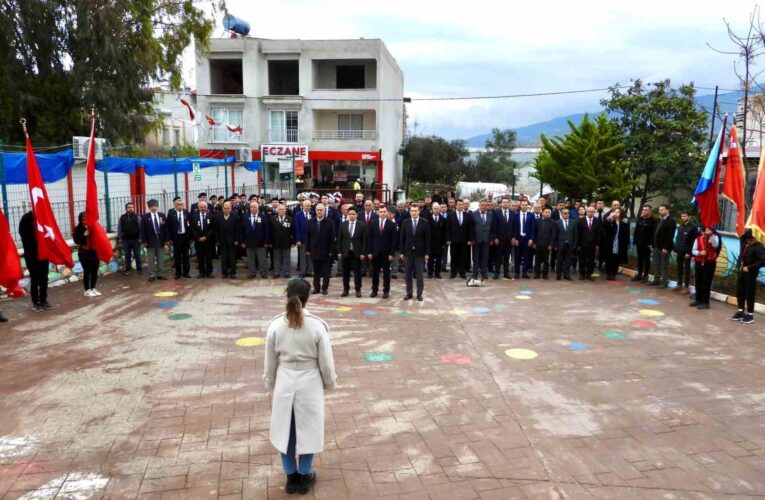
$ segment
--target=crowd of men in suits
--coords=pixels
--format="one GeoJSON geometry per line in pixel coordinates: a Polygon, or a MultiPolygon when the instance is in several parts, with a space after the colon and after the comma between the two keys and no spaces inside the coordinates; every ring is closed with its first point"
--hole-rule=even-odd
{"type": "MultiPolygon", "coordinates": [[[[544,196],[532,204],[527,198],[479,201],[477,209],[469,210],[471,200],[451,197],[386,205],[358,194],[348,203],[340,197],[299,195],[297,204],[290,206],[286,200],[241,195],[209,200],[203,192],[188,211],[179,197],[167,214],[159,212],[157,200],[148,200],[146,214],[137,215],[134,204],[128,202],[118,224],[118,244],[124,256],[124,274],[131,274],[134,259],[137,271],[142,271],[141,247],[145,250],[149,281],[164,280],[164,255],[172,249],[175,279],[190,278],[192,249],[197,261],[198,278],[213,278],[213,259],[218,259],[221,279],[237,279],[237,261],[245,260],[249,278],[313,277],[313,293],[328,294],[331,276],[342,277],[342,297],[350,295],[352,273],[355,296],[362,297],[363,276],[371,276],[371,297],[377,297],[382,283],[382,298],[389,298],[391,280],[404,273],[407,299],[423,300],[425,279],[458,278],[480,285],[489,279],[544,279],[571,280],[577,269],[580,281],[593,281],[595,270],[603,272],[608,280],[615,280],[619,266],[626,263],[630,244],[636,245],[637,273],[632,280],[664,288],[668,287],[670,254],[676,255],[679,293],[689,294],[692,261],[697,292],[690,305],[702,309],[709,309],[709,294],[721,238],[712,229],[695,226],[687,212],[681,212],[679,225],[671,216],[669,206],[661,205],[656,218],[650,205],[643,206],[631,236],[631,226],[617,199],[607,210],[602,200],[588,204],[562,199],[553,208],[544,196]],[[298,249],[296,267],[292,267],[292,248],[298,249]]],[[[765,251],[753,241],[749,251],[742,239],[742,255],[748,256],[746,281],[741,284],[739,320],[751,322],[757,271],[765,264],[765,251]]],[[[47,263],[28,259],[35,310],[47,310],[47,263]]],[[[21,220],[20,232],[27,256],[36,255],[31,212],[21,220]]]]}

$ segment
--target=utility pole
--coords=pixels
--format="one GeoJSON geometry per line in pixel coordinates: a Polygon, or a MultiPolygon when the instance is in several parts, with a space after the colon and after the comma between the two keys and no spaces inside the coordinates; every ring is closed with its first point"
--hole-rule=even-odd
{"type": "Polygon", "coordinates": [[[715,122],[717,110],[717,106],[719,86],[716,84],[712,113],[710,136],[709,141],[711,145],[714,138],[714,132],[715,122]]]}

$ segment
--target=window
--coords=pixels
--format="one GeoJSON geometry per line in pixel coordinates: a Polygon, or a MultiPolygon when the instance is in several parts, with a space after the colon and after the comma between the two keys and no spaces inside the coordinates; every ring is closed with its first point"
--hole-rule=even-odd
{"type": "Polygon", "coordinates": [[[226,125],[230,125],[234,128],[243,124],[243,110],[239,109],[214,108],[211,110],[213,120],[217,123],[212,128],[212,142],[242,142],[242,134],[234,133],[229,131],[226,125]]]}
{"type": "Polygon", "coordinates": [[[181,142],[180,129],[178,128],[174,128],[173,130],[173,134],[174,140],[173,145],[177,146],[177,147],[181,146],[181,142]]]}
{"type": "Polygon", "coordinates": [[[239,95],[243,94],[243,79],[242,62],[239,58],[230,60],[226,59],[210,59],[211,94],[228,94],[239,95]]]}
{"type": "Polygon", "coordinates": [[[163,128],[162,144],[167,147],[172,146],[171,138],[172,139],[171,133],[171,129],[169,128],[163,128]]]}
{"type": "Polygon", "coordinates": [[[363,135],[363,114],[337,114],[338,122],[338,139],[360,139],[363,135]]]}
{"type": "Polygon", "coordinates": [[[365,65],[338,65],[336,68],[336,89],[365,89],[365,65]]]}
{"type": "Polygon", "coordinates": [[[270,113],[270,142],[278,142],[294,143],[298,141],[298,111],[294,110],[272,110],[270,113]]]}
{"type": "Polygon", "coordinates": [[[288,95],[299,95],[299,65],[297,60],[272,60],[268,61],[269,95],[287,96],[288,95]]]}

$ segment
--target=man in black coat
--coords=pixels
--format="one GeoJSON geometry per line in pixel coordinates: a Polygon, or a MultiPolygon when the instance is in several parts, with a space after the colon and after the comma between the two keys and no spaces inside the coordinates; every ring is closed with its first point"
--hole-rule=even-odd
{"type": "Polygon", "coordinates": [[[466,279],[466,273],[469,266],[470,254],[470,247],[468,243],[470,239],[471,229],[470,225],[471,219],[463,201],[459,199],[455,201],[455,210],[448,214],[446,226],[446,244],[449,248],[451,264],[450,265],[450,278],[453,279],[459,274],[461,278],[466,279]]]}
{"type": "Polygon", "coordinates": [[[403,221],[400,230],[399,246],[401,253],[401,258],[405,260],[406,270],[406,293],[405,300],[412,300],[413,278],[417,280],[417,301],[423,301],[424,280],[423,275],[425,265],[429,258],[431,241],[430,234],[430,224],[419,216],[419,207],[413,204],[409,211],[410,217],[403,221]]]}
{"type": "Polygon", "coordinates": [[[313,293],[318,294],[327,295],[330,279],[331,265],[332,259],[335,253],[336,245],[335,227],[334,222],[325,217],[325,208],[323,204],[319,203],[315,206],[316,216],[308,221],[308,229],[306,243],[306,256],[312,260],[314,273],[313,280],[313,293]]]}
{"type": "Polygon", "coordinates": [[[273,253],[273,262],[274,266],[273,273],[274,278],[282,277],[286,278],[290,278],[291,260],[291,249],[295,244],[295,226],[292,218],[286,215],[286,207],[283,203],[277,207],[275,216],[271,218],[271,242],[273,253]]]}
{"type": "Polygon", "coordinates": [[[198,269],[199,273],[198,278],[212,278],[212,260],[214,252],[213,229],[214,225],[212,215],[209,211],[207,202],[201,200],[197,205],[197,211],[193,212],[191,216],[191,225],[190,230],[195,246],[195,251],[198,262],[198,269]]]}
{"type": "Polygon", "coordinates": [[[545,280],[549,279],[548,275],[549,271],[550,254],[556,239],[556,225],[551,216],[551,208],[545,207],[542,212],[542,217],[536,220],[534,248],[535,252],[534,279],[539,279],[540,275],[545,280]]]}
{"type": "Polygon", "coordinates": [[[182,199],[178,198],[175,202],[175,209],[169,213],[167,219],[169,236],[173,243],[173,253],[175,272],[175,279],[180,279],[181,277],[190,278],[190,238],[191,218],[190,214],[184,207],[184,203],[182,199]]]}
{"type": "Polygon", "coordinates": [[[670,213],[669,205],[663,204],[659,208],[660,219],[657,225],[654,240],[653,250],[654,270],[654,280],[649,284],[652,286],[658,286],[666,289],[669,277],[669,261],[671,253],[674,248],[674,241],[676,229],[676,224],[670,213]]]}
{"type": "Polygon", "coordinates": [[[216,215],[214,223],[215,233],[215,238],[219,248],[221,267],[222,279],[236,279],[236,256],[237,248],[241,239],[239,218],[233,212],[232,201],[224,201],[222,212],[216,215]]]}
{"type": "Polygon", "coordinates": [[[478,279],[479,273],[482,279],[488,279],[489,255],[490,248],[496,241],[494,215],[488,208],[489,202],[485,201],[481,201],[479,205],[479,210],[475,211],[471,214],[471,233],[470,240],[473,252],[473,271],[472,275],[473,279],[478,279]]]}
{"type": "Polygon", "coordinates": [[[382,204],[378,210],[379,219],[376,223],[368,226],[367,239],[367,258],[372,264],[372,291],[369,297],[374,298],[378,295],[380,271],[383,271],[383,299],[389,298],[391,271],[399,241],[397,225],[393,219],[388,216],[389,211],[394,211],[393,207],[388,208],[382,204]]]}
{"type": "Polygon", "coordinates": [[[441,273],[443,266],[443,248],[446,241],[446,237],[447,227],[446,220],[441,213],[441,207],[439,203],[433,203],[428,221],[430,225],[431,243],[430,247],[431,251],[427,266],[427,277],[430,278],[442,279],[441,273]]]}
{"type": "Polygon", "coordinates": [[[633,237],[633,242],[636,248],[637,258],[637,273],[631,281],[647,283],[650,272],[651,256],[653,249],[654,237],[656,230],[656,219],[653,218],[651,205],[646,204],[641,209],[640,217],[637,219],[633,237]]]}
{"type": "Polygon", "coordinates": [[[567,280],[571,280],[570,273],[572,253],[577,246],[577,229],[575,221],[570,220],[570,211],[565,209],[559,211],[560,219],[556,221],[555,237],[553,246],[556,251],[556,280],[561,280],[562,277],[567,280]]]}
{"type": "Polygon", "coordinates": [[[580,280],[586,280],[594,281],[592,274],[594,271],[594,265],[595,257],[603,238],[602,233],[602,227],[595,215],[595,207],[591,206],[586,209],[586,216],[580,220],[577,226],[577,249],[579,250],[580,266],[580,280]]]}
{"type": "Polygon", "coordinates": [[[739,321],[745,324],[750,324],[754,322],[754,303],[757,285],[757,278],[761,268],[765,267],[765,248],[756,238],[751,229],[747,229],[741,239],[741,248],[737,265],[739,272],[737,280],[737,302],[738,310],[731,319],[739,321]]]}
{"type": "Polygon", "coordinates": [[[260,211],[260,204],[255,200],[249,201],[249,213],[241,218],[241,247],[246,250],[246,255],[248,266],[248,278],[255,278],[259,272],[261,278],[267,278],[268,273],[267,256],[267,247],[269,247],[271,242],[271,222],[269,217],[260,211]]]}
{"type": "Polygon", "coordinates": [[[133,202],[128,202],[125,206],[125,212],[120,216],[117,233],[118,244],[123,251],[124,259],[124,275],[130,275],[132,264],[132,259],[135,258],[136,266],[136,270],[140,273],[142,270],[142,262],[140,253],[140,235],[141,231],[140,224],[141,219],[135,212],[135,208],[133,202]]]}
{"type": "Polygon", "coordinates": [[[356,297],[361,297],[362,276],[361,275],[361,263],[366,259],[367,231],[367,227],[362,223],[357,220],[357,215],[355,207],[351,206],[348,210],[348,219],[340,224],[337,235],[337,255],[338,261],[343,260],[342,272],[343,290],[341,297],[345,297],[349,295],[350,281],[350,273],[353,272],[356,297]]]}
{"type": "Polygon", "coordinates": [[[30,293],[33,306],[33,311],[40,312],[53,308],[47,301],[48,287],[48,283],[49,261],[38,259],[38,248],[36,223],[33,212],[30,211],[22,216],[19,225],[19,233],[21,237],[24,250],[24,255],[25,263],[30,275],[30,293]]]}
{"type": "Polygon", "coordinates": [[[689,294],[691,272],[692,250],[694,242],[699,235],[697,225],[691,221],[690,213],[686,210],[680,212],[681,222],[677,228],[677,241],[675,247],[678,277],[677,281],[678,285],[675,290],[679,291],[683,294],[689,294]]]}
{"type": "Polygon", "coordinates": [[[498,280],[500,268],[502,269],[504,279],[512,279],[510,273],[510,258],[513,248],[512,241],[514,237],[515,229],[515,220],[514,213],[511,209],[511,203],[509,197],[503,197],[501,201],[501,206],[494,212],[494,222],[495,244],[497,248],[496,256],[495,271],[494,278],[498,280]]]}
{"type": "Polygon", "coordinates": [[[142,243],[146,249],[148,264],[149,281],[160,280],[165,280],[164,273],[164,253],[169,250],[168,243],[169,239],[167,230],[166,215],[158,211],[159,204],[157,200],[152,199],[147,202],[149,211],[143,215],[143,220],[141,224],[141,239],[142,243]]]}

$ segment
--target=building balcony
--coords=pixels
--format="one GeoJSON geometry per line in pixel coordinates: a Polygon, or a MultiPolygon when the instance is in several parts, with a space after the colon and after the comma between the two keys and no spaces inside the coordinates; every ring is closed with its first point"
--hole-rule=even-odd
{"type": "Polygon", "coordinates": [[[285,129],[284,127],[279,129],[269,129],[268,131],[269,143],[297,143],[299,139],[299,130],[291,128],[285,129]]]}
{"type": "Polygon", "coordinates": [[[315,140],[377,140],[377,130],[313,130],[312,137],[315,140]]]}

